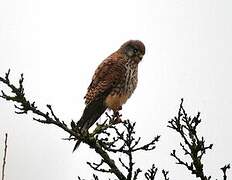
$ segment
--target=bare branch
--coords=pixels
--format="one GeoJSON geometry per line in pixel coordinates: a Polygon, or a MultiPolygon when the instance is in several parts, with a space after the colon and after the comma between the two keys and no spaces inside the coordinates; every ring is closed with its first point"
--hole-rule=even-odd
{"type": "Polygon", "coordinates": [[[5,136],[4,151],[3,161],[2,168],[2,180],[4,180],[5,174],[6,159],[7,153],[7,145],[8,135],[6,132],[5,136]]]}
{"type": "MultiPolygon", "coordinates": [[[[113,161],[109,156],[107,152],[103,150],[104,149],[100,146],[99,142],[94,136],[98,133],[102,132],[104,130],[97,130],[92,134],[87,133],[81,134],[77,131],[71,127],[72,128],[70,128],[54,114],[54,112],[51,106],[47,105],[49,112],[44,112],[40,110],[35,106],[35,102],[30,102],[25,96],[23,85],[23,79],[24,81],[23,74],[22,74],[20,79],[19,80],[19,87],[17,87],[10,82],[9,78],[10,70],[5,74],[5,78],[0,77],[0,82],[1,82],[6,85],[10,88],[13,95],[8,95],[4,92],[2,90],[2,94],[0,97],[8,101],[12,101],[20,105],[15,105],[16,110],[17,109],[16,113],[19,114],[27,114],[30,110],[33,114],[37,116],[32,119],[36,121],[45,124],[52,124],[62,129],[67,132],[70,136],[81,140],[95,150],[109,166],[111,170],[111,172],[115,174],[118,178],[122,180],[126,180],[126,178],[120,171],[113,161]]],[[[105,125],[102,129],[106,129],[105,125]]]]}
{"type": "Polygon", "coordinates": [[[140,147],[136,148],[133,149],[133,153],[134,151],[143,150],[148,151],[146,150],[151,150],[155,149],[156,145],[155,147],[156,142],[158,142],[160,138],[160,135],[159,135],[155,137],[154,138],[151,142],[150,142],[140,147]]]}
{"type": "Polygon", "coordinates": [[[227,180],[227,176],[226,173],[229,168],[230,170],[230,164],[226,165],[220,169],[223,171],[223,180],[227,180]]]}
{"type": "MultiPolygon", "coordinates": [[[[9,87],[12,92],[8,94],[3,91],[0,97],[7,101],[12,101],[16,110],[15,112],[18,114],[26,114],[30,112],[34,115],[33,120],[45,124],[52,124],[60,128],[68,133],[69,137],[63,139],[68,140],[80,140],[86,144],[98,154],[100,155],[101,159],[100,163],[94,163],[86,162],[93,170],[102,172],[103,173],[111,173],[115,175],[118,179],[123,180],[137,180],[139,173],[143,171],[139,167],[134,171],[135,165],[133,157],[133,153],[137,151],[149,151],[155,149],[156,144],[159,140],[160,136],[156,136],[149,142],[145,144],[141,145],[141,137],[135,137],[135,127],[136,123],[133,123],[128,120],[122,122],[122,131],[119,127],[117,123],[119,123],[119,117],[114,114],[111,116],[106,114],[107,118],[108,119],[101,124],[97,124],[96,128],[92,132],[86,131],[81,132],[76,128],[76,124],[73,120],[70,125],[68,125],[56,115],[51,105],[47,104],[47,110],[45,111],[40,110],[36,105],[36,103],[29,100],[25,96],[23,84],[24,78],[22,73],[18,83],[18,87],[11,83],[9,77],[10,71],[8,71],[4,78],[0,77],[0,81],[8,87],[9,87]],[[110,157],[111,153],[123,153],[129,159],[125,162],[124,159],[116,158],[119,162],[114,162],[114,159],[110,157]],[[120,172],[120,168],[124,168],[127,170],[126,176],[121,170],[120,172]],[[118,163],[122,166],[120,167],[116,164],[118,163]]],[[[156,173],[158,169],[153,165],[151,169],[146,173],[145,172],[145,177],[149,180],[154,180],[156,173]]],[[[92,177],[96,180],[99,178],[95,175],[92,177]]],[[[80,180],[82,179],[79,176],[78,178],[80,180]]]]}
{"type": "Polygon", "coordinates": [[[90,167],[96,171],[102,172],[105,173],[112,173],[110,169],[105,169],[100,167],[104,164],[105,164],[104,160],[100,160],[102,161],[99,163],[93,163],[87,162],[87,163],[90,167]]]}
{"type": "Polygon", "coordinates": [[[98,176],[94,174],[93,175],[94,180],[99,180],[98,176]]]}
{"type": "Polygon", "coordinates": [[[129,171],[129,167],[123,162],[121,158],[119,158],[119,162],[121,163],[122,167],[123,167],[128,171],[129,171]]]}
{"type": "Polygon", "coordinates": [[[169,172],[170,171],[165,171],[163,168],[162,173],[164,177],[164,180],[169,180],[169,177],[167,176],[169,172]]]}
{"type": "Polygon", "coordinates": [[[153,164],[151,168],[151,169],[148,170],[145,174],[145,178],[148,180],[155,180],[155,177],[157,173],[158,169],[159,168],[156,168],[154,164],[153,164]]]}
{"type": "Polygon", "coordinates": [[[114,125],[110,126],[109,125],[105,132],[105,130],[101,133],[105,133],[106,137],[97,137],[99,140],[100,145],[107,151],[115,153],[122,153],[126,155],[128,159],[127,163],[125,163],[120,157],[119,160],[121,166],[127,170],[127,179],[130,180],[133,178],[137,178],[139,171],[137,171],[133,175],[135,162],[133,162],[133,153],[136,151],[146,151],[153,150],[155,147],[156,141],[157,143],[160,137],[161,136],[156,136],[152,141],[144,145],[139,145],[139,143],[141,139],[141,137],[137,138],[135,138],[135,124],[137,123],[131,123],[131,122],[127,120],[122,122],[122,124],[125,129],[124,131],[119,131],[119,129],[115,126],[114,125]],[[112,139],[112,134],[116,135],[112,139]],[[108,140],[110,135],[112,140],[108,140]],[[111,130],[111,133],[110,133],[106,131],[111,130]]]}
{"type": "Polygon", "coordinates": [[[201,123],[200,114],[199,112],[195,117],[192,118],[188,115],[183,107],[183,99],[181,99],[181,103],[179,108],[178,115],[168,122],[169,123],[168,127],[174,130],[178,133],[179,133],[182,138],[185,144],[181,143],[180,144],[185,155],[189,156],[192,160],[190,163],[182,161],[176,154],[176,150],[175,150],[170,154],[177,160],[177,164],[179,164],[185,166],[189,171],[190,169],[191,173],[196,175],[196,177],[200,177],[201,179],[202,180],[208,180],[212,177],[210,176],[206,176],[203,170],[203,165],[201,161],[202,157],[205,153],[207,149],[212,149],[213,143],[208,146],[205,145],[205,141],[203,137],[199,138],[198,134],[197,133],[197,126],[201,123]]]}
{"type": "Polygon", "coordinates": [[[143,171],[139,168],[134,172],[134,175],[133,180],[137,180],[138,178],[139,173],[143,171]]]}

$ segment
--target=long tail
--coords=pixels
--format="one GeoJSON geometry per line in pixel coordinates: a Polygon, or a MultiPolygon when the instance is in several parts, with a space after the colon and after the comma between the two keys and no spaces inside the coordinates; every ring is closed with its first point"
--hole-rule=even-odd
{"type": "MultiPolygon", "coordinates": [[[[102,98],[100,98],[88,104],[85,108],[81,118],[80,119],[77,123],[77,126],[80,131],[84,131],[89,129],[99,118],[105,111],[107,107],[105,106],[102,98]]],[[[77,140],[77,141],[74,147],[73,152],[78,148],[81,142],[81,140],[77,140]]]]}

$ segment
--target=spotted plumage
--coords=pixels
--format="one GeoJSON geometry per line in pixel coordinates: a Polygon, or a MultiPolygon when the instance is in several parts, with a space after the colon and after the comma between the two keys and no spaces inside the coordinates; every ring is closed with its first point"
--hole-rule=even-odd
{"type": "MultiPolygon", "coordinates": [[[[88,130],[97,120],[104,112],[107,108],[112,110],[115,112],[121,109],[122,105],[127,101],[134,91],[137,85],[138,77],[138,65],[142,58],[145,53],[145,46],[141,41],[137,40],[131,40],[124,43],[119,49],[104,60],[96,69],[86,93],[85,98],[86,107],[85,108],[81,118],[77,123],[77,128],[81,130],[88,130]]],[[[77,148],[81,141],[78,140],[74,150],[77,148]]]]}

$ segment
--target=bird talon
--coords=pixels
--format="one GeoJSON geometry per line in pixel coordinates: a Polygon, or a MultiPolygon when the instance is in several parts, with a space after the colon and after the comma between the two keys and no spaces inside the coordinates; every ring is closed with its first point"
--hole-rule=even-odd
{"type": "Polygon", "coordinates": [[[118,111],[122,110],[122,106],[119,106],[118,109],[118,111]]]}
{"type": "Polygon", "coordinates": [[[114,124],[118,124],[122,122],[122,119],[120,117],[116,117],[115,121],[114,119],[114,124]]]}
{"type": "Polygon", "coordinates": [[[121,105],[118,109],[119,110],[114,111],[113,116],[113,117],[110,122],[110,123],[117,124],[122,122],[122,118],[121,120],[122,114],[118,113],[120,112],[118,111],[122,109],[121,105]]]}

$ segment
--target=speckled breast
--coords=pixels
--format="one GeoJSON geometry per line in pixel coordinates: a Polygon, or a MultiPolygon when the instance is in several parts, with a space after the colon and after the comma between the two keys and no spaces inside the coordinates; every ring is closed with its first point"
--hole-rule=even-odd
{"type": "Polygon", "coordinates": [[[125,75],[123,79],[112,91],[107,97],[105,101],[106,104],[108,108],[113,110],[115,111],[117,110],[127,101],[134,91],[137,85],[138,78],[137,80],[138,65],[137,64],[129,65],[125,64],[126,70],[126,71],[125,75]]]}

